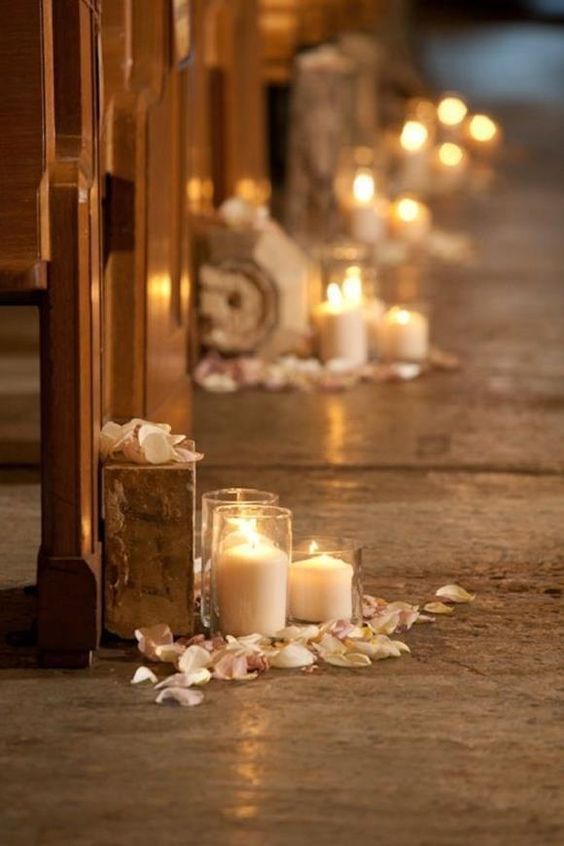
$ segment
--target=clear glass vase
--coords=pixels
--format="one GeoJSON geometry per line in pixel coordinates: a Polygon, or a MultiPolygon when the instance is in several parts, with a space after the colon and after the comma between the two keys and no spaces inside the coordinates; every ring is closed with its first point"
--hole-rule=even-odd
{"type": "Polygon", "coordinates": [[[211,632],[235,637],[257,633],[272,636],[286,625],[287,613],[288,575],[292,544],[292,516],[289,510],[278,506],[241,504],[219,506],[214,510],[211,564],[211,632]]]}
{"type": "Polygon", "coordinates": [[[242,503],[249,504],[278,505],[279,498],[276,493],[250,488],[232,487],[212,491],[204,493],[202,497],[201,526],[201,599],[200,614],[202,625],[209,629],[211,625],[210,570],[211,566],[213,513],[217,507],[224,505],[233,505],[242,503]]]}
{"type": "Polygon", "coordinates": [[[304,623],[320,623],[336,619],[343,619],[358,623],[362,622],[362,547],[352,539],[334,537],[312,536],[299,541],[294,547],[289,574],[289,617],[293,622],[304,623]]]}

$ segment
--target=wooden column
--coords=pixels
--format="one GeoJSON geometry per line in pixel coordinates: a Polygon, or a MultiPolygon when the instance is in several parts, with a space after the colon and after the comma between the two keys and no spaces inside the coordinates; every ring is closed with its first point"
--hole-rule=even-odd
{"type": "Polygon", "coordinates": [[[42,541],[38,564],[38,641],[41,663],[50,666],[87,666],[99,637],[101,604],[101,573],[98,537],[97,435],[100,423],[100,283],[98,155],[98,67],[97,44],[98,9],[96,3],[71,0],[44,0],[42,11],[45,113],[44,138],[46,161],[43,224],[48,230],[49,255],[47,289],[40,302],[41,326],[42,541]]]}

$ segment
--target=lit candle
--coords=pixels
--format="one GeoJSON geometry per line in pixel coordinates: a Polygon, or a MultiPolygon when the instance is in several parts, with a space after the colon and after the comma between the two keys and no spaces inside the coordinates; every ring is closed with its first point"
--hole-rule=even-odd
{"type": "Polygon", "coordinates": [[[414,120],[407,120],[404,125],[399,139],[402,157],[402,165],[400,175],[402,188],[420,190],[425,187],[428,178],[429,166],[428,152],[429,148],[429,132],[424,123],[414,120]]]}
{"type": "Polygon", "coordinates": [[[390,227],[393,234],[412,244],[420,244],[431,231],[432,219],[430,209],[425,204],[410,196],[401,196],[392,204],[390,212],[390,227]]]}
{"type": "Polygon", "coordinates": [[[429,327],[427,318],[419,312],[395,305],[386,312],[380,322],[378,329],[378,352],[381,359],[389,361],[422,361],[427,357],[429,346],[429,327]]]}
{"type": "Polygon", "coordinates": [[[382,239],[384,232],[384,216],[382,212],[382,204],[377,196],[375,178],[370,168],[358,168],[353,180],[352,191],[352,202],[350,215],[351,238],[366,244],[374,244],[382,239]]]}
{"type": "Polygon", "coordinates": [[[322,622],[335,619],[350,619],[353,613],[352,602],[352,590],[353,568],[351,564],[327,553],[314,554],[319,548],[313,541],[309,550],[313,557],[292,562],[289,572],[289,614],[293,619],[308,622],[322,622]]]}
{"type": "Polygon", "coordinates": [[[342,288],[335,282],[330,283],[327,290],[327,300],[316,307],[315,318],[318,331],[320,359],[325,362],[337,358],[347,360],[353,367],[365,364],[368,356],[367,334],[362,305],[362,288],[360,279],[349,278],[347,285],[342,288]]]}
{"type": "Polygon", "coordinates": [[[466,128],[466,133],[468,141],[474,151],[484,155],[490,155],[496,150],[499,145],[501,137],[500,129],[497,123],[488,116],[484,114],[475,114],[467,121],[466,128]]]}
{"type": "Polygon", "coordinates": [[[218,557],[215,572],[215,595],[223,633],[238,636],[256,633],[272,635],[286,625],[288,570],[289,560],[287,554],[276,546],[266,537],[257,533],[252,521],[240,520],[235,532],[225,539],[218,557]]]}
{"type": "Polygon", "coordinates": [[[442,129],[443,137],[453,140],[458,140],[461,136],[464,120],[468,112],[468,108],[465,102],[457,95],[447,95],[440,100],[437,107],[437,116],[442,129]]]}
{"type": "Polygon", "coordinates": [[[371,353],[375,353],[377,348],[377,328],[380,320],[385,310],[385,306],[382,300],[375,296],[366,296],[363,289],[362,274],[361,267],[354,265],[350,265],[345,272],[345,277],[342,285],[343,297],[351,303],[357,303],[362,305],[367,334],[369,351],[371,353]]]}
{"type": "Polygon", "coordinates": [[[443,190],[454,190],[458,188],[464,180],[468,166],[468,156],[464,149],[457,144],[450,142],[445,142],[439,146],[436,152],[435,166],[437,177],[439,187],[443,190]]]}

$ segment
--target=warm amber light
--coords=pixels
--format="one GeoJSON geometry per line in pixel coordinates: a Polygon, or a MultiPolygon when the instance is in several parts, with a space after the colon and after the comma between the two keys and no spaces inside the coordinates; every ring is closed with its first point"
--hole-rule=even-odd
{"type": "Polygon", "coordinates": [[[353,181],[353,194],[354,198],[358,203],[367,204],[373,200],[375,195],[375,181],[373,175],[368,171],[359,170],[356,174],[353,181]]]}
{"type": "Polygon", "coordinates": [[[442,144],[439,148],[438,154],[440,162],[447,167],[456,167],[461,163],[465,155],[463,150],[459,145],[448,142],[442,144]]]}
{"type": "Polygon", "coordinates": [[[411,315],[409,311],[400,307],[394,307],[391,311],[390,316],[393,322],[403,325],[408,325],[411,319],[411,315]]]}
{"type": "Polygon", "coordinates": [[[342,286],[342,292],[347,302],[356,304],[361,303],[363,296],[361,270],[359,266],[350,266],[346,271],[344,280],[342,286]]]}
{"type": "Polygon", "coordinates": [[[420,204],[416,199],[405,197],[398,201],[397,206],[397,213],[399,218],[404,222],[408,223],[416,220],[420,213],[420,204]]]}
{"type": "Polygon", "coordinates": [[[471,119],[469,123],[469,132],[472,138],[477,141],[482,143],[486,143],[492,140],[496,135],[498,131],[497,125],[491,118],[486,115],[480,114],[476,114],[471,119]]]}
{"type": "Polygon", "coordinates": [[[464,101],[457,97],[451,96],[447,96],[441,100],[437,108],[437,114],[440,122],[448,126],[457,126],[462,122],[466,115],[468,110],[464,101]]]}
{"type": "Polygon", "coordinates": [[[327,292],[327,299],[329,304],[335,308],[341,307],[343,303],[343,295],[340,287],[337,283],[333,282],[328,285],[327,292]]]}
{"type": "Polygon", "coordinates": [[[424,124],[413,120],[409,120],[405,122],[401,133],[400,140],[401,147],[408,152],[415,152],[423,148],[428,138],[428,131],[424,124]]]}
{"type": "Polygon", "coordinates": [[[311,541],[310,545],[309,546],[309,554],[313,554],[318,551],[319,547],[316,541],[311,541]]]}

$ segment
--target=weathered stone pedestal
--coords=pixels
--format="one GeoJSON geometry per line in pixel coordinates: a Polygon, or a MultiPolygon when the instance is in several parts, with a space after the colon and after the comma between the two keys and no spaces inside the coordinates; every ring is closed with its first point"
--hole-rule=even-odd
{"type": "Polygon", "coordinates": [[[158,466],[115,463],[104,466],[105,554],[105,598],[104,621],[105,629],[124,638],[132,638],[136,628],[161,622],[169,624],[174,634],[190,634],[193,630],[193,567],[195,468],[193,464],[177,464],[158,466]]]}

